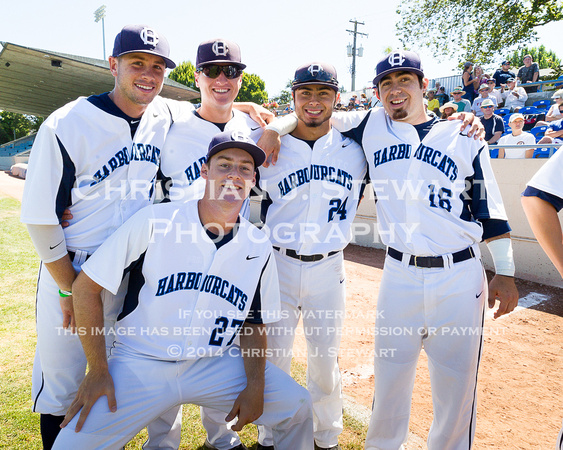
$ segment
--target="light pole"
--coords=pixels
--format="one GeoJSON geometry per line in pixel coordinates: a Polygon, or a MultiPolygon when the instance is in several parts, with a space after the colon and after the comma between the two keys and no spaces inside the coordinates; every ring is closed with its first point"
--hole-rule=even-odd
{"type": "Polygon", "coordinates": [[[354,23],[354,30],[345,30],[354,35],[353,36],[353,46],[348,45],[348,55],[353,57],[351,70],[352,78],[352,92],[355,91],[355,86],[356,64],[356,56],[361,57],[363,56],[363,46],[357,49],[356,44],[356,38],[357,34],[368,37],[368,34],[359,32],[357,30],[357,24],[364,25],[364,23],[356,20],[351,20],[348,22],[354,23]]]}
{"type": "Polygon", "coordinates": [[[103,45],[103,56],[104,60],[106,59],[106,55],[105,36],[105,26],[104,22],[105,14],[105,9],[106,7],[107,6],[103,5],[97,9],[94,13],[96,23],[100,21],[101,18],[102,23],[103,45]]]}

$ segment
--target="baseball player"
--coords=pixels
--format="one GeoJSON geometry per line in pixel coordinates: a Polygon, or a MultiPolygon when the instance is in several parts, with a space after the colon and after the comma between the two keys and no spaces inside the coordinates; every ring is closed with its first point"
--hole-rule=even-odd
{"type": "Polygon", "coordinates": [[[279,289],[272,247],[266,235],[239,215],[240,208],[256,180],[255,170],[266,158],[265,153],[248,138],[237,132],[222,132],[212,139],[201,173],[206,182],[203,199],[154,205],[141,210],[111,236],[84,265],[73,286],[77,328],[84,347],[90,368],[62,425],[63,429],[54,445],[55,449],[84,448],[119,448],[158,415],[181,403],[194,403],[222,410],[229,420],[238,416],[235,431],[252,421],[273,427],[275,444],[278,448],[307,449],[312,447],[313,430],[310,395],[285,373],[266,361],[266,324],[279,319],[279,289]],[[103,338],[97,332],[103,325],[101,290],[117,292],[125,271],[130,271],[128,292],[116,324],[116,339],[108,361],[103,338]],[[240,330],[240,348],[231,344],[240,330]]]}
{"type": "MultiPolygon", "coordinates": [[[[315,449],[338,448],[338,437],[342,430],[342,408],[341,377],[338,365],[340,334],[335,331],[343,326],[345,307],[345,277],[342,250],[352,237],[351,228],[361,196],[367,165],[360,146],[331,127],[330,121],[338,90],[337,75],[333,65],[313,62],[297,68],[292,84],[292,92],[298,123],[293,133],[282,138],[280,151],[276,166],[260,167],[260,187],[263,193],[262,217],[275,250],[281,292],[282,320],[268,326],[268,348],[272,350],[270,360],[289,374],[296,327],[301,316],[308,349],[307,386],[313,400],[315,449]]],[[[258,449],[272,448],[271,430],[260,429],[258,449]]]]}
{"type": "MultiPolygon", "coordinates": [[[[204,182],[200,179],[201,167],[205,160],[207,147],[212,137],[220,131],[237,130],[247,133],[256,141],[262,136],[263,129],[245,111],[234,109],[234,101],[237,96],[242,83],[242,74],[246,65],[241,62],[241,52],[237,43],[224,39],[213,39],[201,43],[197,49],[195,81],[201,92],[201,106],[192,112],[183,115],[174,122],[166,141],[161,160],[161,172],[167,180],[165,191],[169,199],[173,201],[202,198],[204,182]]],[[[269,130],[259,144],[267,153],[271,152],[266,141],[268,136],[276,143],[279,139],[278,133],[269,130]]]]}
{"type": "MultiPolygon", "coordinates": [[[[563,235],[558,213],[563,207],[563,184],[560,179],[563,168],[563,152],[558,150],[529,181],[521,199],[523,208],[535,237],[562,277],[563,277],[563,235]]],[[[556,450],[563,450],[563,427],[557,440],[556,450]]]]}
{"type": "MultiPolygon", "coordinates": [[[[235,109],[234,101],[241,86],[243,69],[247,66],[242,63],[240,47],[234,42],[223,39],[213,39],[201,43],[197,49],[195,81],[201,92],[201,106],[196,110],[188,112],[177,119],[171,127],[164,146],[161,159],[161,171],[166,180],[164,192],[171,201],[183,201],[202,197],[205,183],[201,176],[201,168],[206,158],[207,148],[213,136],[222,131],[239,131],[249,135],[268,153],[275,147],[279,148],[279,135],[274,131],[266,131],[262,138],[263,128],[245,112],[235,109]]],[[[202,421],[207,432],[206,447],[222,450],[235,449],[245,449],[236,432],[226,428],[224,412],[201,408],[202,421]]],[[[245,201],[242,214],[245,218],[249,216],[248,201],[245,201]]],[[[182,419],[179,411],[177,419],[182,419]]]]}
{"type": "MultiPolygon", "coordinates": [[[[84,376],[86,359],[78,337],[66,328],[75,326],[71,285],[85,260],[126,220],[138,210],[152,202],[154,178],[157,172],[162,148],[172,120],[172,108],[179,108],[178,102],[166,102],[157,96],[162,87],[165,70],[176,66],[169,58],[169,46],[166,37],[146,25],[128,25],[117,35],[112,55],[109,59],[110,69],[115,78],[115,87],[111,92],[75,100],[56,111],[41,126],[32,149],[22,203],[21,221],[28,225],[29,232],[42,262],[39,273],[36,309],[37,343],[32,382],[33,411],[41,413],[41,431],[44,448],[49,449],[60,429],[60,425],[84,376]],[[68,207],[72,208],[73,222],[63,230],[60,223],[63,212],[68,207]]],[[[102,291],[107,322],[110,327],[117,313],[114,303],[124,293],[102,291]]],[[[187,102],[182,108],[192,108],[187,102]]]]}
{"type": "Polygon", "coordinates": [[[513,279],[514,269],[508,224],[499,190],[494,178],[486,145],[459,132],[459,123],[428,118],[423,106],[423,93],[428,84],[418,54],[407,51],[395,51],[378,61],[374,83],[384,109],[370,111],[351,132],[362,145],[368,161],[370,177],[377,199],[378,226],[381,238],[388,247],[377,307],[375,346],[375,389],[373,409],[366,441],[366,449],[399,449],[407,438],[412,392],[418,356],[423,345],[428,356],[435,417],[428,436],[428,449],[471,448],[475,429],[475,397],[477,373],[482,343],[482,327],[486,302],[493,307],[497,298],[501,301],[495,317],[508,313],[517,305],[518,295],[513,279]],[[481,262],[478,243],[483,239],[487,242],[495,263],[496,275],[488,286],[481,262]]]}

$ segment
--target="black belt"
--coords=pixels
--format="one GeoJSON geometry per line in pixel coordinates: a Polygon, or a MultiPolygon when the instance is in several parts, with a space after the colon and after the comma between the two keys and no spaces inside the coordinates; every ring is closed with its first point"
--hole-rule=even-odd
{"type": "MultiPolygon", "coordinates": [[[[72,263],[74,261],[75,257],[75,253],[76,252],[68,250],[67,252],[72,263]]],[[[85,261],[92,255],[88,254],[86,257],[85,261]]]]}
{"type": "MultiPolygon", "coordinates": [[[[409,265],[415,266],[421,268],[444,268],[444,260],[443,256],[420,256],[410,255],[409,265]]],[[[471,247],[466,248],[466,249],[453,253],[452,256],[453,263],[461,262],[469,259],[475,257],[475,253],[471,247]]],[[[391,247],[388,247],[388,255],[397,260],[402,262],[403,253],[391,247]]]]}
{"type": "Polygon", "coordinates": [[[300,255],[295,251],[291,249],[283,249],[279,248],[281,247],[273,246],[274,249],[283,253],[292,258],[305,262],[313,262],[321,260],[325,257],[330,257],[340,252],[338,251],[332,251],[327,254],[300,255]]]}

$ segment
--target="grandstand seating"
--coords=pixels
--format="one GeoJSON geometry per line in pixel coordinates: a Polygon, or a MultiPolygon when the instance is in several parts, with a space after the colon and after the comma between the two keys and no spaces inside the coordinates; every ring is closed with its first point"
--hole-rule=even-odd
{"type": "Polygon", "coordinates": [[[0,156],[13,156],[29,150],[32,146],[35,139],[36,133],[16,140],[5,144],[0,145],[0,156]]]}
{"type": "Polygon", "coordinates": [[[493,149],[489,149],[490,153],[490,157],[493,158],[498,158],[499,149],[497,148],[493,149]]]}
{"type": "Polygon", "coordinates": [[[544,147],[540,148],[535,149],[533,154],[533,158],[548,158],[557,151],[557,147],[544,147]]]}
{"type": "Polygon", "coordinates": [[[545,133],[548,127],[546,126],[538,126],[529,130],[529,132],[535,136],[537,142],[545,133]]]}
{"type": "Polygon", "coordinates": [[[519,109],[518,112],[522,114],[538,114],[541,112],[534,106],[526,106],[519,109]]]}
{"type": "Polygon", "coordinates": [[[496,110],[495,109],[494,114],[501,116],[505,116],[510,114],[510,109],[508,108],[500,108],[496,110]]]}
{"type": "Polygon", "coordinates": [[[533,106],[541,110],[546,109],[551,105],[551,101],[547,99],[542,99],[544,100],[538,100],[534,102],[532,106],[533,106]]]}

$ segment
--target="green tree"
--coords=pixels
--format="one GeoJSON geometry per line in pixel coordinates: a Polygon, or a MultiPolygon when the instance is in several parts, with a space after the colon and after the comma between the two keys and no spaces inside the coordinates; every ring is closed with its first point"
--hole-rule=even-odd
{"type": "Polygon", "coordinates": [[[476,63],[485,64],[490,62],[494,56],[515,45],[528,43],[537,39],[536,27],[552,22],[563,20],[562,0],[402,0],[397,12],[401,16],[396,26],[400,38],[404,45],[410,44],[414,47],[427,47],[437,56],[457,57],[461,61],[470,60],[476,63]]]}
{"type": "Polygon", "coordinates": [[[547,76],[539,77],[544,80],[556,78],[563,72],[562,62],[553,51],[546,49],[544,45],[537,47],[523,47],[514,51],[507,59],[511,61],[512,66],[516,69],[524,65],[523,60],[525,55],[531,55],[533,62],[537,63],[540,69],[544,69],[549,68],[553,70],[553,73],[547,76]]]}
{"type": "Polygon", "coordinates": [[[240,102],[253,102],[261,105],[269,99],[265,87],[265,83],[257,74],[249,74],[245,72],[242,76],[242,84],[237,97],[235,101],[240,102]]]}
{"type": "Polygon", "coordinates": [[[292,85],[292,80],[288,80],[286,84],[286,89],[281,90],[278,96],[274,97],[269,101],[272,102],[276,101],[279,105],[291,103],[292,99],[291,89],[292,85]]]}
{"type": "Polygon", "coordinates": [[[43,118],[34,116],[4,111],[0,111],[0,127],[2,130],[0,133],[0,144],[2,144],[28,135],[31,133],[36,132],[41,124],[44,120],[43,118]]]}
{"type": "MultiPolygon", "coordinates": [[[[195,82],[195,66],[189,61],[184,61],[173,69],[168,76],[171,79],[177,82],[187,86],[199,92],[200,91],[195,82]]],[[[195,99],[190,102],[195,103],[199,103],[199,99],[195,99]]]]}

